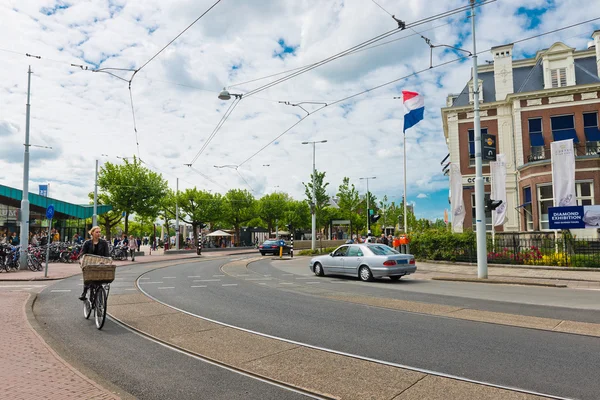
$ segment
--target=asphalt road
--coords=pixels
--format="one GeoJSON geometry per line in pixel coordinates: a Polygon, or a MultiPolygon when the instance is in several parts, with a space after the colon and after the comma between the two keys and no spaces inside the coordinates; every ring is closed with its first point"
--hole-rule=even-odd
{"type": "MultiPolygon", "coordinates": [[[[305,396],[207,363],[167,348],[133,333],[107,318],[104,328],[99,332],[95,327],[92,314],[89,321],[83,318],[82,302],[77,299],[81,290],[80,277],[73,277],[49,286],[39,294],[34,306],[34,314],[43,331],[43,336],[57,352],[73,365],[102,385],[114,385],[139,399],[191,399],[195,398],[218,399],[299,399],[305,396]]],[[[119,279],[111,287],[111,293],[132,293],[134,279],[140,274],[133,268],[119,268],[117,275],[119,279]]]]}
{"type": "MultiPolygon", "coordinates": [[[[323,298],[296,293],[293,289],[294,285],[310,285],[322,278],[306,276],[291,276],[269,266],[267,259],[257,267],[272,278],[278,274],[297,279],[296,284],[281,282],[281,288],[272,288],[254,281],[247,281],[251,276],[235,278],[224,275],[218,267],[225,261],[213,261],[169,267],[147,273],[140,282],[145,291],[159,300],[195,314],[248,329],[313,345],[372,358],[472,379],[560,396],[585,399],[597,399],[600,392],[600,382],[597,378],[597,367],[600,360],[600,338],[589,337],[417,314],[328,300],[323,298]]],[[[325,279],[319,288],[330,286],[348,292],[366,293],[374,290],[398,295],[403,290],[396,288],[389,290],[380,282],[356,285],[354,281],[325,279]]]]}

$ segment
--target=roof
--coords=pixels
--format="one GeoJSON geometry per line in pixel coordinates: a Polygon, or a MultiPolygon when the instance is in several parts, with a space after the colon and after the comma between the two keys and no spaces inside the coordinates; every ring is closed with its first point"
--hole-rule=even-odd
{"type": "MultiPolygon", "coordinates": [[[[522,93],[544,90],[543,65],[539,62],[533,66],[513,68],[513,93],[522,93]]],[[[600,79],[596,74],[596,59],[593,55],[592,57],[579,58],[574,60],[575,68],[576,84],[581,85],[599,83],[600,79]]],[[[493,71],[481,72],[478,75],[479,79],[483,81],[483,102],[489,102],[496,101],[495,84],[493,71]]],[[[458,107],[470,105],[469,100],[469,85],[468,83],[454,101],[452,107],[458,107]]]]}
{"type": "MultiPolygon", "coordinates": [[[[28,197],[30,204],[30,209],[34,211],[44,213],[49,204],[53,204],[55,208],[55,219],[75,218],[82,219],[91,218],[93,214],[93,205],[77,205],[52,198],[38,195],[34,193],[29,193],[28,197]]],[[[4,204],[13,205],[20,208],[20,203],[22,199],[22,190],[17,189],[2,185],[0,185],[0,203],[4,204]]],[[[97,210],[98,216],[112,210],[112,205],[98,205],[97,210]]]]}
{"type": "Polygon", "coordinates": [[[228,237],[233,235],[221,230],[218,230],[216,231],[206,235],[208,237],[228,237]]]}

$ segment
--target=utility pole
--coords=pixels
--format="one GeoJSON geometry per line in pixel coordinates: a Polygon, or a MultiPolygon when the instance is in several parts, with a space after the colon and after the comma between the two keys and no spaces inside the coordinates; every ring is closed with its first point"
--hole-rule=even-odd
{"type": "Polygon", "coordinates": [[[20,251],[20,269],[25,270],[28,268],[27,263],[27,251],[29,243],[29,202],[28,198],[29,192],[28,186],[29,180],[29,149],[30,145],[29,141],[30,133],[30,94],[31,76],[32,72],[29,65],[28,74],[27,103],[26,104],[26,122],[24,158],[23,181],[23,185],[20,218],[21,222],[20,237],[21,248],[20,251]]]}
{"type": "Polygon", "coordinates": [[[316,201],[317,203],[316,194],[316,167],[315,163],[316,151],[316,143],[326,143],[328,140],[322,140],[320,141],[302,142],[302,144],[312,144],[313,148],[313,161],[312,184],[312,202],[313,204],[311,212],[312,212],[312,218],[311,243],[311,249],[314,250],[316,249],[316,201]]]}
{"type": "Polygon", "coordinates": [[[176,235],[175,244],[176,250],[179,250],[179,216],[178,197],[178,184],[179,180],[177,177],[176,184],[176,235]]]}
{"type": "Polygon", "coordinates": [[[96,160],[95,165],[95,175],[94,196],[93,214],[92,219],[92,226],[97,226],[98,222],[97,221],[97,214],[98,192],[98,170],[99,162],[100,161],[96,160]]]}
{"type": "Polygon", "coordinates": [[[476,42],[475,7],[475,0],[470,0],[471,8],[472,35],[473,45],[473,88],[474,110],[474,130],[475,152],[476,169],[475,188],[476,224],[476,229],[478,278],[483,279],[488,279],[486,239],[486,226],[485,215],[484,192],[484,186],[482,170],[482,146],[480,120],[479,97],[479,87],[476,42]]]}

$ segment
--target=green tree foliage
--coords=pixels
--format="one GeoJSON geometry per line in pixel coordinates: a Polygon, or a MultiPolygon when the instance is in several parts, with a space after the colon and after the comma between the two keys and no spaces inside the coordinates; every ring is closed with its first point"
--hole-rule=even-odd
{"type": "Polygon", "coordinates": [[[359,230],[362,230],[366,224],[365,217],[360,215],[361,207],[361,201],[359,193],[354,184],[350,185],[348,177],[344,177],[342,183],[338,188],[337,199],[338,197],[338,205],[343,219],[350,219],[354,232],[358,234],[359,230]]]}
{"type": "Polygon", "coordinates": [[[180,192],[177,198],[181,212],[183,221],[192,225],[194,237],[194,243],[198,243],[198,226],[203,223],[213,223],[219,220],[223,217],[224,209],[224,204],[223,199],[220,194],[213,194],[207,191],[203,191],[193,188],[180,192]]]}
{"type": "Polygon", "coordinates": [[[289,198],[287,194],[279,192],[275,192],[264,196],[258,200],[257,208],[259,217],[267,224],[268,231],[272,233],[276,220],[282,220],[289,204],[289,198]]]}
{"type": "Polygon", "coordinates": [[[160,209],[160,204],[168,189],[167,182],[158,174],[143,166],[134,155],[132,163],[126,158],[123,164],[114,164],[107,162],[101,168],[98,175],[98,185],[102,193],[105,193],[108,197],[107,201],[116,209],[126,213],[124,225],[126,235],[128,234],[129,216],[134,213],[147,217],[157,217],[160,209]]]}
{"type": "Polygon", "coordinates": [[[288,208],[285,213],[284,220],[285,224],[291,224],[294,230],[294,231],[308,229],[311,225],[311,217],[310,208],[307,202],[305,201],[290,200],[288,204],[288,208]]]}
{"type": "MultiPolygon", "coordinates": [[[[315,169],[314,183],[315,181],[316,209],[316,213],[317,231],[326,225],[325,214],[322,212],[329,204],[330,199],[327,193],[327,187],[329,183],[325,181],[326,172],[320,172],[315,169]]],[[[310,182],[304,184],[306,197],[309,203],[312,203],[313,183],[313,173],[310,176],[310,182]]]]}
{"type": "Polygon", "coordinates": [[[237,244],[239,245],[240,235],[240,227],[251,220],[256,216],[256,201],[251,193],[247,190],[235,189],[231,189],[224,195],[224,216],[223,220],[234,228],[236,234],[235,239],[237,244]]]}
{"type": "MultiPolygon", "coordinates": [[[[105,213],[98,216],[97,222],[100,227],[103,234],[107,236],[105,237],[110,241],[112,237],[113,228],[119,225],[122,219],[122,212],[115,208],[114,204],[111,204],[109,195],[105,193],[98,193],[98,205],[113,205],[113,209],[105,213]]],[[[93,205],[94,194],[92,191],[89,195],[93,205]]],[[[87,232],[84,237],[88,237],[87,232]]]]}

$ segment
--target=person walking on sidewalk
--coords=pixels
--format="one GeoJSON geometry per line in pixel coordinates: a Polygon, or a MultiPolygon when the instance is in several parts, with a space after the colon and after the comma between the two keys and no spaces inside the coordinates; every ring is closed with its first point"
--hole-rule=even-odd
{"type": "Polygon", "coordinates": [[[131,258],[131,261],[135,261],[135,253],[137,249],[138,245],[137,244],[137,240],[132,236],[134,235],[130,235],[129,238],[128,244],[131,258]]]}
{"type": "MultiPolygon", "coordinates": [[[[90,229],[89,233],[91,238],[84,243],[80,254],[80,258],[84,254],[91,254],[104,257],[109,257],[109,246],[107,241],[101,239],[101,232],[99,226],[95,226],[90,229]]],[[[86,299],[86,295],[89,287],[88,285],[84,285],[83,291],[79,299],[83,301],[86,299]]]]}

